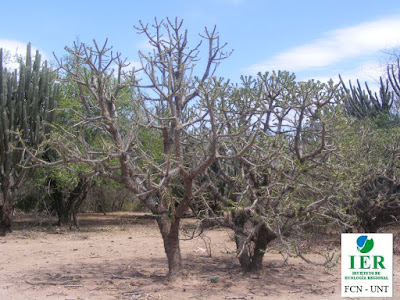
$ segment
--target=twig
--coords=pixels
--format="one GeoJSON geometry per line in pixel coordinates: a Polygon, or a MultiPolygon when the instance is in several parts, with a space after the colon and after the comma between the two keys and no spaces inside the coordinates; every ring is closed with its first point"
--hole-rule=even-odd
{"type": "Polygon", "coordinates": [[[207,275],[200,275],[197,277],[202,278],[210,278],[215,276],[210,274],[209,274],[207,275]]]}
{"type": "Polygon", "coordinates": [[[71,283],[75,283],[76,281],[77,280],[72,280],[64,282],[33,282],[26,280],[26,284],[27,283],[31,285],[69,285],[71,283]]]}
{"type": "Polygon", "coordinates": [[[57,291],[59,292],[54,292],[50,294],[45,295],[48,297],[57,295],[62,296],[66,296],[68,295],[63,292],[57,291]]]}
{"type": "Polygon", "coordinates": [[[112,275],[112,279],[130,279],[132,278],[128,276],[116,275],[112,275]]]}
{"type": "Polygon", "coordinates": [[[59,285],[59,283],[53,282],[31,282],[27,280],[26,279],[26,283],[30,284],[31,285],[59,285]]]}
{"type": "Polygon", "coordinates": [[[83,287],[84,285],[79,284],[77,285],[64,285],[65,287],[69,287],[73,288],[78,287],[83,287]]]}
{"type": "Polygon", "coordinates": [[[334,261],[335,255],[334,251],[332,254],[327,253],[325,256],[325,262],[321,263],[315,262],[310,260],[303,256],[298,247],[297,246],[295,247],[296,255],[306,262],[317,266],[321,266],[325,267],[330,268],[334,267],[336,264],[338,259],[337,258],[335,263],[334,261]]]}
{"type": "Polygon", "coordinates": [[[139,290],[127,292],[121,293],[124,295],[137,295],[141,293],[143,291],[139,289],[139,290]]]}

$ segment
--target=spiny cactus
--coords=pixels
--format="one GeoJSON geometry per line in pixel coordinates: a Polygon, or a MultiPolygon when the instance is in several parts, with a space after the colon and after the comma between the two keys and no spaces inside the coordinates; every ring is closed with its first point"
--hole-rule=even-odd
{"type": "Polygon", "coordinates": [[[344,97],[345,112],[349,115],[361,119],[367,118],[374,117],[381,113],[389,113],[392,106],[394,97],[388,86],[388,81],[384,82],[382,78],[380,78],[380,86],[379,97],[377,93],[373,93],[365,82],[366,90],[362,89],[359,81],[357,79],[357,86],[353,86],[349,81],[349,89],[347,88],[340,75],[339,76],[343,88],[345,99],[344,97]]]}
{"type": "Polygon", "coordinates": [[[28,147],[35,147],[42,142],[51,129],[49,125],[55,118],[55,111],[59,90],[59,86],[53,83],[51,72],[46,61],[42,66],[40,53],[37,50],[33,62],[31,56],[31,45],[27,44],[26,59],[24,63],[21,58],[19,70],[8,71],[3,65],[3,49],[0,49],[0,112],[1,116],[0,125],[0,182],[1,186],[0,199],[0,208],[1,214],[0,233],[9,231],[11,224],[8,216],[14,201],[15,193],[21,185],[27,171],[22,166],[28,158],[23,151],[19,150],[23,144],[28,147]]]}
{"type": "Polygon", "coordinates": [[[400,59],[398,58],[396,62],[393,64],[387,66],[387,72],[390,83],[393,90],[398,98],[400,98],[400,59]]]}

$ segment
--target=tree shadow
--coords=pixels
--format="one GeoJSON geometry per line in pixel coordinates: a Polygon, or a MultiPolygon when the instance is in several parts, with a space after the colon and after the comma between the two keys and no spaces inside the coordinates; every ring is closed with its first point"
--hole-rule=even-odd
{"type": "MultiPolygon", "coordinates": [[[[105,215],[102,213],[78,213],[77,215],[79,222],[81,232],[86,232],[95,231],[105,227],[137,225],[153,225],[155,221],[155,217],[149,213],[135,212],[136,213],[128,212],[113,212],[105,215]]],[[[37,230],[50,231],[59,228],[56,224],[58,219],[54,216],[50,217],[44,214],[30,214],[18,213],[16,217],[13,220],[13,230],[16,231],[31,229],[37,230]]],[[[68,229],[70,227],[66,226],[64,228],[68,229]]]]}

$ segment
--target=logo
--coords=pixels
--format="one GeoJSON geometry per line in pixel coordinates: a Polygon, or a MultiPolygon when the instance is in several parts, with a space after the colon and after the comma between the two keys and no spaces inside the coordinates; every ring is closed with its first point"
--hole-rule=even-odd
{"type": "Polygon", "coordinates": [[[342,297],[365,297],[393,297],[393,234],[389,233],[343,233],[341,236],[341,280],[342,286],[341,293],[342,297]]]}
{"type": "Polygon", "coordinates": [[[357,250],[362,253],[367,253],[371,251],[374,246],[374,242],[372,238],[370,239],[367,238],[369,237],[365,235],[361,235],[363,236],[358,237],[357,242],[357,250]]]}

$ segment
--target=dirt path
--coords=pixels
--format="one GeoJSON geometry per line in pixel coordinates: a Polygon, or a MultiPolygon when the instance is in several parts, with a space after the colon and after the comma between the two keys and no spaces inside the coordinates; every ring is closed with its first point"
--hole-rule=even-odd
{"type": "MultiPolygon", "coordinates": [[[[242,274],[233,253],[235,249],[231,231],[224,229],[216,229],[205,234],[211,241],[212,256],[193,250],[205,247],[204,241],[199,238],[181,243],[185,267],[185,278],[181,281],[170,284],[166,282],[167,264],[160,235],[154,221],[140,214],[115,213],[108,216],[94,215],[81,216],[82,232],[61,231],[54,228],[47,230],[38,230],[18,229],[11,235],[0,239],[0,299],[28,300],[33,299],[76,299],[219,299],[276,299],[280,300],[309,299],[340,299],[340,266],[328,270],[305,263],[298,259],[290,259],[288,265],[282,267],[283,259],[279,253],[267,253],[264,261],[265,271],[260,277],[249,277],[242,274]]],[[[394,256],[394,287],[400,286],[400,256],[394,256]]],[[[320,257],[315,254],[309,254],[307,258],[316,259],[320,257]]],[[[395,296],[399,294],[395,288],[395,296]]]]}

